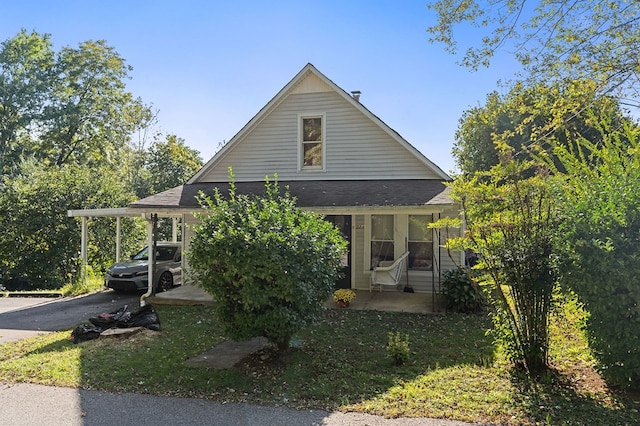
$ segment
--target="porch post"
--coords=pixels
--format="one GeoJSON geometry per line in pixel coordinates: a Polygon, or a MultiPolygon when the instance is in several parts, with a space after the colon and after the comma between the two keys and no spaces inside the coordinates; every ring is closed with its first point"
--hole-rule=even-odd
{"type": "Polygon", "coordinates": [[[178,218],[176,217],[172,217],[172,242],[176,243],[177,241],[178,228],[177,224],[178,222],[178,218]]]}
{"type": "Polygon", "coordinates": [[[117,217],[116,218],[116,262],[117,264],[120,260],[121,250],[121,217],[119,216],[117,217]]]}
{"type": "Polygon", "coordinates": [[[88,226],[87,217],[83,215],[81,223],[81,281],[83,284],[86,283],[86,273],[88,261],[87,251],[88,239],[88,226]]]}

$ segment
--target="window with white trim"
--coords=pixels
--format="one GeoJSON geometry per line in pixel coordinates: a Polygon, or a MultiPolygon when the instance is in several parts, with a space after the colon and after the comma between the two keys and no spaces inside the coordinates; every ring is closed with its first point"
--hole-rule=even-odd
{"type": "Polygon", "coordinates": [[[300,116],[300,158],[301,170],[324,170],[324,137],[325,131],[324,114],[318,114],[320,115],[300,116]]]}
{"type": "Polygon", "coordinates": [[[432,222],[432,215],[410,215],[408,222],[408,249],[410,253],[408,260],[409,269],[416,270],[426,270],[431,271],[433,268],[433,230],[428,228],[428,224],[432,222]]]}
{"type": "Polygon", "coordinates": [[[371,268],[387,264],[382,262],[394,262],[394,215],[372,215],[371,218],[371,268]]]}

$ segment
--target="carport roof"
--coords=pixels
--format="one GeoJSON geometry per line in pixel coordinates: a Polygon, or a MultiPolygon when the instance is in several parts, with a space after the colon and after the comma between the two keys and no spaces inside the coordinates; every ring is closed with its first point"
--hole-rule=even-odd
{"type": "MultiPolygon", "coordinates": [[[[454,203],[449,196],[449,189],[441,180],[399,179],[397,180],[364,180],[360,181],[348,180],[278,181],[281,193],[288,186],[290,194],[297,199],[296,206],[304,208],[396,207],[449,206],[454,203]]],[[[229,191],[229,182],[218,182],[216,183],[197,183],[183,185],[134,202],[129,207],[133,209],[198,209],[199,205],[196,197],[201,192],[211,196],[216,187],[225,198],[229,191]]],[[[236,182],[236,193],[264,195],[265,181],[253,182],[236,182]]]]}

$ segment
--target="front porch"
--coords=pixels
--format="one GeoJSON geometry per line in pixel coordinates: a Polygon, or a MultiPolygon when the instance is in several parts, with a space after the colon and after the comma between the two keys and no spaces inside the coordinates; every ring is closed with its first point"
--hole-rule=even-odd
{"type": "MultiPolygon", "coordinates": [[[[417,313],[424,314],[444,311],[437,296],[435,302],[431,294],[415,293],[407,293],[400,290],[390,291],[375,291],[355,290],[356,298],[347,309],[360,310],[370,310],[417,313]]],[[[189,305],[210,304],[214,303],[212,297],[201,288],[193,285],[184,285],[165,292],[157,294],[147,299],[150,303],[158,305],[189,305]]],[[[330,299],[326,306],[337,309],[337,305],[330,299]]]]}
{"type": "MultiPolygon", "coordinates": [[[[347,309],[364,310],[372,310],[394,312],[399,312],[418,313],[422,314],[438,312],[444,312],[437,295],[435,295],[435,301],[432,294],[418,293],[408,293],[401,290],[383,291],[379,291],[355,290],[357,298],[352,301],[347,309]]],[[[336,307],[336,305],[331,299],[326,306],[336,307]]]]}

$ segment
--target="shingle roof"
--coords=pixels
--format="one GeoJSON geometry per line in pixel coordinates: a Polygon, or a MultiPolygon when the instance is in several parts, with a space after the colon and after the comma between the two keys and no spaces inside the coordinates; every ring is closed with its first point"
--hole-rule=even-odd
{"type": "MultiPolygon", "coordinates": [[[[342,180],[277,182],[281,192],[288,186],[291,195],[297,198],[296,206],[305,208],[336,207],[374,207],[448,205],[453,203],[448,195],[449,191],[442,181],[434,180],[414,180],[400,179],[398,180],[368,180],[364,181],[342,180]]],[[[197,183],[183,185],[131,203],[130,208],[150,208],[163,209],[199,207],[196,197],[201,191],[211,196],[216,186],[224,197],[228,195],[229,185],[226,181],[219,183],[197,183]]],[[[236,193],[241,194],[264,194],[265,182],[259,182],[236,182],[236,193]]]]}

